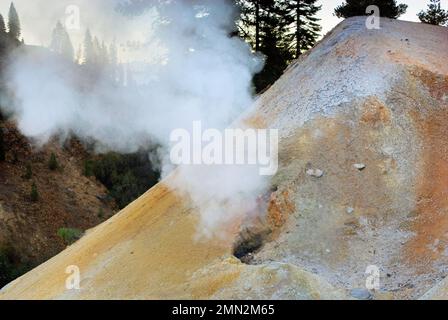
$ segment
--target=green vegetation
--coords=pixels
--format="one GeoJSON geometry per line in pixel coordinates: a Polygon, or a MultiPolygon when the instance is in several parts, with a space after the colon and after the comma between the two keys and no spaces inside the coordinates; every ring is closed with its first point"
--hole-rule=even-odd
{"type": "Polygon", "coordinates": [[[8,30],[9,30],[8,34],[11,39],[16,40],[18,41],[20,37],[21,33],[21,29],[19,17],[17,12],[13,3],[10,4],[10,5],[8,17],[8,30]]]}
{"type": "Polygon", "coordinates": [[[99,217],[97,218],[103,219],[104,217],[104,210],[101,208],[100,208],[97,215],[99,217]]]}
{"type": "Polygon", "coordinates": [[[32,186],[31,187],[30,198],[32,202],[37,202],[39,199],[39,195],[37,187],[37,185],[33,182],[32,186]]]}
{"type": "Polygon", "coordinates": [[[155,169],[149,158],[147,150],[137,153],[125,155],[112,152],[100,156],[93,160],[89,160],[87,167],[85,164],[85,170],[88,174],[92,170],[94,175],[101,183],[105,185],[109,192],[109,194],[116,202],[119,207],[123,208],[136,199],[150,188],[157,183],[160,177],[160,173],[155,169]]]}
{"type": "Polygon", "coordinates": [[[13,48],[21,45],[20,37],[21,33],[21,29],[19,17],[13,3],[12,2],[9,9],[8,18],[8,23],[6,24],[4,17],[0,13],[0,69],[4,62],[4,58],[8,52],[13,48]]]}
{"type": "Polygon", "coordinates": [[[1,288],[18,277],[22,275],[31,269],[30,265],[22,262],[11,248],[0,248],[0,288],[1,288]]]}
{"type": "Polygon", "coordinates": [[[52,171],[58,170],[59,166],[56,155],[53,153],[51,153],[49,162],[48,163],[48,168],[52,171]]]}
{"type": "Polygon", "coordinates": [[[61,237],[64,242],[67,246],[72,244],[81,238],[84,232],[82,230],[74,228],[60,228],[57,233],[59,237],[61,237]]]}
{"type": "Polygon", "coordinates": [[[0,35],[6,35],[7,33],[5,22],[3,17],[0,13],[0,35]]]}
{"type": "Polygon", "coordinates": [[[84,163],[83,174],[87,177],[95,176],[94,175],[94,168],[95,162],[92,160],[85,160],[84,163]]]}
{"type": "Polygon", "coordinates": [[[448,11],[445,10],[441,8],[440,0],[430,0],[430,2],[428,5],[428,9],[417,14],[421,22],[429,24],[438,25],[448,25],[448,11]]]}
{"type": "Polygon", "coordinates": [[[74,59],[74,49],[67,31],[63,25],[59,20],[53,30],[52,36],[52,40],[50,45],[50,49],[54,52],[62,56],[71,61],[75,60],[74,59]]]}
{"type": "Polygon", "coordinates": [[[26,166],[26,170],[24,176],[24,178],[28,180],[31,179],[33,174],[32,173],[32,169],[31,164],[28,163],[26,166]]]}
{"type": "Polygon", "coordinates": [[[265,57],[265,67],[254,77],[253,82],[257,92],[261,92],[274,82],[280,77],[287,66],[294,58],[298,58],[302,53],[314,46],[317,40],[321,28],[318,23],[319,19],[316,16],[321,8],[317,3],[317,0],[268,0],[264,1],[258,0],[236,0],[236,4],[240,8],[241,14],[236,23],[238,27],[238,33],[240,37],[247,41],[255,52],[260,53],[265,57]]]}
{"type": "Polygon", "coordinates": [[[405,4],[397,4],[396,0],[346,0],[343,4],[339,5],[335,10],[335,15],[340,18],[347,18],[355,16],[362,16],[371,14],[366,12],[367,6],[374,5],[379,8],[379,13],[381,17],[385,17],[395,19],[402,15],[406,12],[408,6],[405,4]]]}

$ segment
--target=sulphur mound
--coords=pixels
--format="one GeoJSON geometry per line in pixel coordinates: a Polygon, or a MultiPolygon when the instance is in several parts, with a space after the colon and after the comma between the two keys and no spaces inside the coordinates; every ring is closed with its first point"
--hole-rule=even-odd
{"type": "MultiPolygon", "coordinates": [[[[110,220],[91,231],[81,240],[57,256],[10,284],[0,292],[0,299],[122,298],[127,299],[160,298],[255,298],[340,299],[353,297],[392,298],[448,298],[448,284],[442,280],[448,272],[448,34],[448,28],[384,19],[380,30],[366,30],[364,17],[345,19],[310,52],[288,68],[283,77],[260,98],[246,122],[257,127],[280,128],[280,166],[278,174],[272,178],[272,191],[267,198],[266,232],[259,233],[258,245],[240,260],[232,256],[236,239],[198,241],[195,236],[198,217],[191,204],[161,183],[110,220]],[[66,290],[66,267],[77,265],[81,273],[81,290],[66,290]],[[365,294],[366,269],[379,271],[379,289],[365,294]]],[[[257,230],[249,231],[243,237],[248,244],[257,230]]]]}

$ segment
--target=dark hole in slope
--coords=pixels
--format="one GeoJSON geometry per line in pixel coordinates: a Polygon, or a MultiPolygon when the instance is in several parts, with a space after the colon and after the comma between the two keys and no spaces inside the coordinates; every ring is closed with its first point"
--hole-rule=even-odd
{"type": "Polygon", "coordinates": [[[248,216],[253,218],[248,218],[248,225],[251,227],[246,227],[241,230],[238,238],[233,247],[233,255],[242,262],[248,264],[255,264],[254,254],[258,252],[269,239],[269,237],[272,231],[268,224],[266,219],[267,217],[268,203],[273,193],[277,192],[279,186],[272,185],[269,191],[264,194],[259,196],[257,208],[250,214],[248,216]]]}
{"type": "Polygon", "coordinates": [[[248,264],[254,264],[254,254],[258,252],[263,246],[266,241],[267,237],[269,233],[268,231],[264,231],[256,233],[253,233],[247,230],[246,230],[240,234],[240,238],[235,244],[233,250],[233,255],[237,258],[242,262],[248,264]]]}

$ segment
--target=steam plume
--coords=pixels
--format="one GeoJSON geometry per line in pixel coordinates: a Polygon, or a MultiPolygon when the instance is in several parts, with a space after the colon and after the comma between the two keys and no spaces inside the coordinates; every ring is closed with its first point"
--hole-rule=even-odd
{"type": "MultiPolygon", "coordinates": [[[[145,42],[141,50],[148,57],[158,57],[157,63],[145,64],[135,62],[130,64],[137,82],[136,86],[124,88],[112,85],[107,78],[97,75],[94,82],[80,85],[79,67],[59,57],[49,58],[48,53],[31,47],[13,54],[8,72],[9,86],[16,98],[16,104],[9,107],[17,121],[19,128],[24,134],[40,144],[56,135],[65,138],[73,134],[84,140],[99,142],[103,150],[108,149],[123,152],[132,152],[147,144],[149,139],[162,145],[160,155],[163,165],[163,174],[167,175],[173,168],[167,160],[169,133],[176,128],[190,128],[193,121],[200,120],[204,127],[224,129],[243,111],[252,105],[251,79],[261,66],[261,60],[252,55],[249,47],[240,39],[228,36],[234,29],[235,10],[226,0],[212,1],[130,1],[122,7],[122,13],[133,13],[136,4],[139,13],[145,8],[145,13],[133,19],[120,17],[120,22],[127,21],[132,27],[132,34],[139,33],[145,42]]],[[[200,209],[202,234],[214,234],[221,224],[254,209],[256,196],[264,187],[264,182],[255,169],[228,167],[192,167],[180,169],[176,179],[170,179],[173,187],[189,196],[200,209]]],[[[94,1],[94,14],[101,22],[114,24],[102,15],[111,12],[122,1],[94,1]]],[[[113,28],[102,28],[102,38],[111,38],[118,25],[113,28]]],[[[54,2],[39,0],[39,4],[50,12],[54,2]]],[[[58,9],[63,3],[70,4],[74,1],[58,1],[58,9]]],[[[129,30],[127,24],[119,29],[129,30]]]]}

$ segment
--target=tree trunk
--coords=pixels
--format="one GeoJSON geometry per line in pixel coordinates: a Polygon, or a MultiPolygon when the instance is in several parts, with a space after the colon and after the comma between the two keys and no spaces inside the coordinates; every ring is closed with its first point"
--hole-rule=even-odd
{"type": "Polygon", "coordinates": [[[301,4],[301,0],[297,0],[296,15],[297,15],[296,19],[297,24],[296,29],[296,43],[297,41],[296,48],[296,59],[297,57],[298,59],[301,54],[301,17],[300,12],[301,4]]]}
{"type": "Polygon", "coordinates": [[[255,51],[257,51],[258,52],[260,48],[260,13],[260,0],[256,0],[255,3],[256,8],[255,9],[256,12],[255,13],[256,18],[255,25],[255,51]]]}

